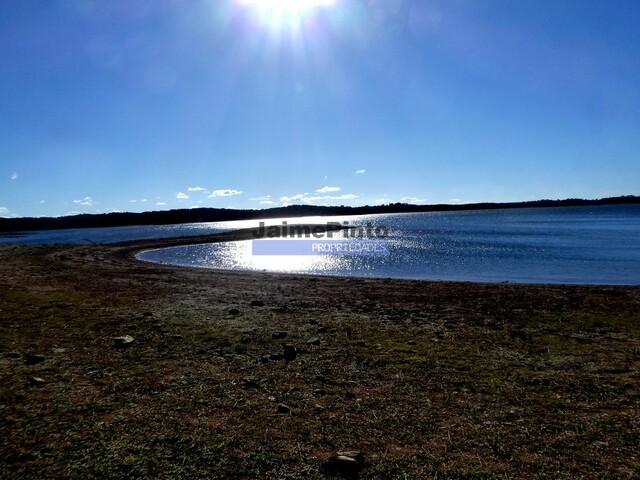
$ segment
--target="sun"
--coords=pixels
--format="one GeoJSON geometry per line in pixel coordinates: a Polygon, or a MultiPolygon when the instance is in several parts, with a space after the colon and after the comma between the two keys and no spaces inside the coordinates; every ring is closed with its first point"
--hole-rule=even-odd
{"type": "Polygon", "coordinates": [[[304,16],[309,12],[316,9],[324,7],[331,7],[337,4],[337,0],[235,0],[241,5],[254,8],[261,19],[267,24],[273,27],[280,27],[284,24],[297,25],[304,16]]]}
{"type": "Polygon", "coordinates": [[[237,0],[239,3],[247,5],[253,5],[267,9],[276,9],[294,11],[317,7],[336,5],[337,0],[237,0]]]}

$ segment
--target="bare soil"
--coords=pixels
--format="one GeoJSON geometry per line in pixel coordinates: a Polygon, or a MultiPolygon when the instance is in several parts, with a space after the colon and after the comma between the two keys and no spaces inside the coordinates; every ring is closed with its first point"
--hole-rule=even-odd
{"type": "MultiPolygon", "coordinates": [[[[0,246],[0,478],[163,478],[216,479],[239,478],[315,479],[326,478],[417,479],[564,478],[637,479],[640,465],[640,287],[561,286],[408,281],[216,271],[157,265],[136,261],[133,254],[143,249],[195,241],[182,239],[103,246],[0,246]],[[354,451],[352,464],[336,458],[340,451],[354,451]],[[133,341],[117,347],[114,337],[132,337],[133,341]]],[[[223,236],[198,241],[230,239],[223,236]]]]}

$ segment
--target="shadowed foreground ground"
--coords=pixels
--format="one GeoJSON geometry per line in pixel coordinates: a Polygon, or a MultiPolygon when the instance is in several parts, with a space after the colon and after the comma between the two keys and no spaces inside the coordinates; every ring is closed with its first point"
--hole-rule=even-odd
{"type": "Polygon", "coordinates": [[[122,246],[0,246],[0,478],[325,478],[329,477],[474,479],[491,478],[637,478],[640,461],[640,288],[537,286],[356,279],[209,271],[144,264],[130,257],[142,244],[122,246]],[[336,452],[347,450],[362,452],[352,465],[335,460],[336,452]],[[135,339],[127,347],[115,347],[113,338],[128,335],[135,339]],[[283,360],[284,344],[296,346],[296,359],[283,360]]]}

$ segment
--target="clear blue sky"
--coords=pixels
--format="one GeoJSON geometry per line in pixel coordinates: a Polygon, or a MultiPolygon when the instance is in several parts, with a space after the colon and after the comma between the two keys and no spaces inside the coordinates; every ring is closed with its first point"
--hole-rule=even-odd
{"type": "Polygon", "coordinates": [[[313,7],[311,1],[157,0],[8,0],[0,2],[0,216],[64,215],[75,212],[143,211],[197,206],[259,208],[295,203],[362,205],[398,201],[421,203],[530,200],[539,198],[598,197],[640,193],[640,4],[639,0],[337,0],[313,7]]]}

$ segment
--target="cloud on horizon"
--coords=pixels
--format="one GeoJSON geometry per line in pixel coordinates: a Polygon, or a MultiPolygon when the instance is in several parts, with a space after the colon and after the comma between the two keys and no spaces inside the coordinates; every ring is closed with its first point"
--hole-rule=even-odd
{"type": "Polygon", "coordinates": [[[300,202],[306,204],[311,204],[319,202],[335,200],[352,200],[358,197],[357,195],[353,194],[331,195],[327,195],[311,196],[307,193],[302,194],[298,194],[291,196],[284,196],[280,197],[280,200],[284,206],[289,205],[293,202],[300,202]]]}
{"type": "Polygon", "coordinates": [[[220,190],[216,190],[212,191],[208,198],[223,197],[233,196],[242,194],[243,192],[239,190],[231,189],[218,189],[220,190]]]}
{"type": "Polygon", "coordinates": [[[316,190],[317,193],[327,193],[340,191],[342,189],[339,187],[330,186],[326,186],[316,190]]]}
{"type": "Polygon", "coordinates": [[[9,212],[8,208],[4,207],[0,207],[0,214],[4,214],[9,213],[9,212]]]}
{"type": "Polygon", "coordinates": [[[427,201],[427,198],[407,197],[401,197],[400,201],[405,203],[416,204],[423,203],[427,201]]]}
{"type": "Polygon", "coordinates": [[[73,200],[73,203],[80,205],[87,206],[92,206],[93,204],[93,200],[91,197],[87,196],[82,199],[78,200],[73,200]]]}

